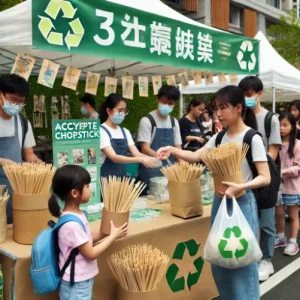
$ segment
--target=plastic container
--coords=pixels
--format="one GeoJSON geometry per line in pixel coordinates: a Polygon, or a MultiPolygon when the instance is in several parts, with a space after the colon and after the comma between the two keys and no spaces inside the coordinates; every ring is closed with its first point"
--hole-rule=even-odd
{"type": "Polygon", "coordinates": [[[164,177],[155,177],[150,179],[149,190],[149,195],[156,197],[152,200],[156,199],[154,200],[158,202],[169,200],[168,180],[164,177]]]}

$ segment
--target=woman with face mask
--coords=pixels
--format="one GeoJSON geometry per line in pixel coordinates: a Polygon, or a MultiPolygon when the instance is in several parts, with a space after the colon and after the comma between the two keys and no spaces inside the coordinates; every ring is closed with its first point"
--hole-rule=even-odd
{"type": "Polygon", "coordinates": [[[100,140],[101,158],[101,176],[105,177],[114,175],[120,177],[126,176],[125,168],[125,164],[130,163],[140,163],[149,168],[154,167],[159,161],[156,159],[142,154],[136,147],[129,131],[121,126],[120,125],[128,114],[126,101],[120,94],[110,94],[102,105],[99,113],[101,122],[100,140]],[[132,156],[127,156],[129,152],[132,156]]]}

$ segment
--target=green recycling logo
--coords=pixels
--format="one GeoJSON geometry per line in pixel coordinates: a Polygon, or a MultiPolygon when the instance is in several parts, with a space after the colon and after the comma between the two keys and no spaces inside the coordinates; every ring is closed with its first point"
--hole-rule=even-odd
{"type": "Polygon", "coordinates": [[[243,42],[237,55],[237,59],[239,63],[241,69],[244,70],[253,71],[255,68],[257,61],[257,59],[255,54],[253,51],[253,45],[251,41],[243,41],[243,42]],[[248,60],[248,62],[245,58],[245,56],[247,52],[251,52],[250,57],[248,60]]]}
{"type": "Polygon", "coordinates": [[[79,18],[73,19],[77,10],[77,8],[74,8],[69,1],[59,0],[51,0],[48,5],[45,11],[46,16],[39,16],[40,20],[41,19],[38,26],[40,31],[44,37],[50,44],[54,45],[63,46],[65,42],[69,50],[73,47],[78,47],[82,39],[85,32],[83,27],[79,18]],[[67,34],[64,38],[62,33],[56,32],[53,24],[51,18],[55,21],[60,11],[64,12],[63,13],[63,18],[68,19],[72,19],[69,23],[70,29],[67,34]]]}
{"type": "MultiPolygon", "coordinates": [[[[167,282],[170,288],[174,293],[185,290],[186,282],[189,290],[191,290],[191,287],[197,284],[200,278],[204,263],[204,261],[201,256],[195,259],[193,263],[194,267],[196,268],[196,272],[193,273],[189,272],[186,280],[184,276],[177,278],[177,276],[180,270],[178,266],[174,263],[170,265],[167,271],[166,276],[167,282]]],[[[182,242],[177,245],[173,255],[173,260],[183,260],[186,249],[191,258],[197,255],[200,248],[200,244],[198,245],[194,239],[184,242],[182,242]]]]}
{"type": "Polygon", "coordinates": [[[244,257],[247,252],[248,248],[248,243],[246,239],[242,238],[241,237],[242,233],[241,229],[237,226],[234,227],[225,229],[223,236],[224,239],[221,239],[218,245],[218,248],[220,253],[222,257],[229,259],[234,257],[235,255],[236,259],[244,257]],[[238,239],[240,244],[238,248],[234,252],[231,250],[226,250],[227,245],[231,238],[231,237],[232,232],[233,233],[234,237],[238,239]]]}

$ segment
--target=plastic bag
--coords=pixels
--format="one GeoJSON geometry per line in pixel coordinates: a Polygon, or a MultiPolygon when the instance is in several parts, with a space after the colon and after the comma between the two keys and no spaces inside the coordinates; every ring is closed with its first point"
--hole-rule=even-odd
{"type": "Polygon", "coordinates": [[[226,196],[224,196],[213,224],[204,248],[204,258],[212,264],[229,269],[235,269],[243,267],[258,261],[262,258],[262,253],[254,234],[243,214],[235,198],[232,199],[233,202],[232,215],[228,216],[226,196]]]}

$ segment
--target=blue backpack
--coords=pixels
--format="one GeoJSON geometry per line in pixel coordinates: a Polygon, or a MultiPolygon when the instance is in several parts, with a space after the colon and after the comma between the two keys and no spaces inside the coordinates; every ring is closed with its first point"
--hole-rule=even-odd
{"type": "Polygon", "coordinates": [[[76,257],[79,253],[78,249],[76,248],[72,250],[66,262],[61,271],[59,267],[59,258],[58,235],[59,228],[66,223],[71,221],[79,223],[84,229],[86,232],[85,226],[79,218],[70,214],[61,217],[57,223],[50,221],[48,223],[50,227],[39,233],[34,242],[32,249],[32,260],[30,268],[30,273],[35,293],[41,295],[50,293],[58,289],[62,277],[65,271],[71,262],[70,284],[74,285],[75,265],[75,261],[76,257]]]}

